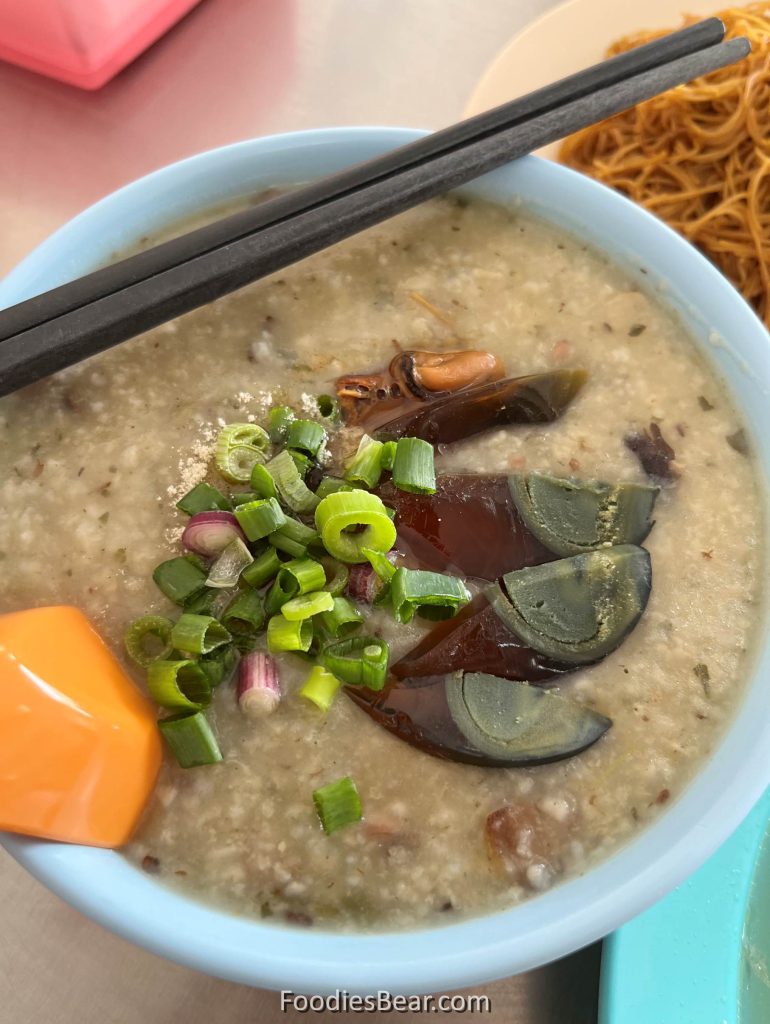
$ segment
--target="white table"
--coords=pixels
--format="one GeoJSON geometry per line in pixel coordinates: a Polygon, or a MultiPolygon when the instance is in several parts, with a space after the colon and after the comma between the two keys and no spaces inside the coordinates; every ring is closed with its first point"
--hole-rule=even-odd
{"type": "MultiPolygon", "coordinates": [[[[0,276],[62,223],[106,193],[162,165],[195,152],[251,136],[324,125],[379,124],[437,127],[456,119],[477,78],[497,50],[525,21],[553,4],[553,0],[204,0],[200,7],[114,81],[97,93],[83,92],[0,63],[0,276]]],[[[246,1024],[309,1019],[307,1014],[281,1013],[277,995],[215,980],[163,961],[120,940],[79,915],[29,877],[7,855],[0,853],[0,1022],[18,1024],[246,1024]]],[[[492,1015],[466,1015],[462,1019],[517,1024],[594,1024],[596,1011],[598,946],[553,966],[474,990],[491,996],[492,1015]]]]}

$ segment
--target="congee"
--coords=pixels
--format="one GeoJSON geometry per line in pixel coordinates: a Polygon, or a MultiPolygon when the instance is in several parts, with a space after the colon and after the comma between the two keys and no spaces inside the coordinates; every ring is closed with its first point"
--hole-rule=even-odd
{"type": "Polygon", "coordinates": [[[82,608],[157,705],[167,756],[151,804],[125,855],[137,866],[191,896],[277,923],[344,929],[402,928],[442,923],[516,904],[590,868],[666,811],[714,747],[741,698],[760,603],[762,506],[749,438],[724,388],[671,313],[644,287],[588,247],[520,210],[451,197],[435,201],[0,403],[3,611],[67,602],[82,608]]]}

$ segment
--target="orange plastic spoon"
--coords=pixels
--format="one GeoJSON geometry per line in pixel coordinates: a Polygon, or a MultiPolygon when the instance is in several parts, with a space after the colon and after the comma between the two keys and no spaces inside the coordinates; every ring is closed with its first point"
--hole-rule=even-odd
{"type": "Polygon", "coordinates": [[[128,841],[153,788],[161,760],[161,744],[153,707],[140,693],[82,613],[74,607],[48,607],[0,616],[0,829],[57,840],[112,848],[128,841]]]}

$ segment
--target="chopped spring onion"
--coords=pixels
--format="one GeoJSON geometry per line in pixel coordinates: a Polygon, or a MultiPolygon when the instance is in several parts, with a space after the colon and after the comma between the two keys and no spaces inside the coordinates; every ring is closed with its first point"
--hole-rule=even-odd
{"type": "Polygon", "coordinates": [[[173,624],[169,619],[160,616],[148,615],[134,621],[126,632],[124,638],[124,644],[129,657],[142,668],[147,668],[153,661],[166,659],[173,649],[170,639],[172,634],[173,624]],[[154,654],[148,649],[147,642],[151,637],[161,648],[154,654]]]}
{"type": "Polygon", "coordinates": [[[271,409],[268,415],[268,430],[271,441],[276,445],[285,443],[289,428],[295,417],[291,408],[284,406],[279,406],[271,409]]]}
{"type": "Polygon", "coordinates": [[[205,674],[211,688],[213,689],[222,683],[229,681],[239,661],[239,655],[237,650],[233,645],[217,649],[213,654],[200,658],[197,664],[205,674]]]}
{"type": "Polygon", "coordinates": [[[318,543],[320,539],[317,531],[293,518],[288,517],[283,526],[279,528],[278,533],[295,541],[306,547],[314,543],[318,543]]]}
{"type": "Polygon", "coordinates": [[[206,574],[197,562],[188,557],[180,556],[161,563],[156,567],[153,573],[153,579],[161,591],[172,601],[180,606],[202,590],[206,582],[206,574]]]}
{"type": "Polygon", "coordinates": [[[382,469],[388,471],[392,470],[396,452],[397,442],[393,441],[388,441],[383,444],[380,461],[382,469]]]}
{"type": "MultiPolygon", "coordinates": [[[[208,613],[197,613],[200,614],[208,614],[221,621],[221,615],[233,599],[237,591],[236,586],[230,587],[212,588],[208,590],[215,596],[210,609],[208,613]]],[[[184,611],[191,611],[185,607],[184,611]]]]}
{"type": "Polygon", "coordinates": [[[282,590],[292,597],[323,589],[326,582],[326,576],[324,568],[319,562],[308,558],[292,560],[283,564],[279,572],[277,580],[282,590]]]}
{"type": "Polygon", "coordinates": [[[361,439],[356,455],[348,466],[345,473],[345,481],[361,484],[369,489],[373,489],[379,481],[382,470],[381,462],[382,442],[373,439],[365,434],[361,439]]]}
{"type": "Polygon", "coordinates": [[[344,682],[353,685],[362,685],[373,690],[380,690],[384,687],[387,675],[389,652],[388,644],[379,637],[367,636],[347,638],[327,645],[322,651],[320,657],[321,664],[344,682]]]}
{"type": "Polygon", "coordinates": [[[398,441],[392,467],[392,481],[395,487],[403,491],[420,494],[433,494],[436,490],[436,483],[433,445],[417,437],[405,437],[398,441]]]}
{"type": "Polygon", "coordinates": [[[249,481],[254,463],[265,461],[265,455],[270,439],[266,431],[256,424],[245,423],[236,423],[224,427],[218,436],[215,453],[215,463],[221,475],[231,483],[245,483],[249,481]]]}
{"type": "Polygon", "coordinates": [[[324,589],[328,590],[334,597],[341,595],[344,591],[347,585],[349,577],[349,570],[347,566],[337,560],[328,556],[320,559],[325,571],[326,577],[326,582],[324,589]]]}
{"type": "Polygon", "coordinates": [[[284,586],[279,576],[277,577],[268,592],[265,601],[265,610],[267,615],[273,615],[280,611],[281,607],[296,594],[296,587],[290,577],[284,586]]]}
{"type": "Polygon", "coordinates": [[[207,511],[220,510],[230,511],[231,502],[216,488],[205,482],[201,482],[194,487],[176,503],[176,507],[181,511],[191,516],[207,511]]]}
{"type": "Polygon", "coordinates": [[[289,449],[301,451],[314,458],[323,446],[326,440],[326,432],[321,424],[311,420],[303,419],[298,419],[293,421],[289,427],[286,441],[286,445],[289,449]]]}
{"type": "Polygon", "coordinates": [[[253,562],[253,557],[242,540],[236,539],[225,548],[211,567],[204,585],[214,588],[227,588],[235,586],[238,582],[242,571],[253,562]]]}
{"type": "Polygon", "coordinates": [[[322,627],[333,637],[345,637],[359,628],[363,621],[363,616],[353,603],[344,597],[334,597],[332,609],[321,614],[319,620],[322,627]]]}
{"type": "Polygon", "coordinates": [[[211,695],[211,686],[206,675],[197,663],[191,660],[168,661],[164,660],[152,662],[148,668],[147,684],[150,695],[161,706],[167,708],[181,707],[186,709],[199,710],[210,703],[211,695]]]}
{"type": "Polygon", "coordinates": [[[373,608],[389,608],[392,612],[392,606],[391,583],[389,582],[383,582],[371,601],[373,608]]]}
{"type": "Polygon", "coordinates": [[[255,492],[255,498],[260,498],[267,499],[271,498],[278,499],[278,492],[273,478],[265,465],[258,463],[253,466],[250,483],[255,492]]]}
{"type": "Polygon", "coordinates": [[[329,835],[341,828],[361,820],[362,810],[360,798],[354,782],[350,777],[345,777],[316,790],[312,794],[315,807],[324,832],[329,835]]]}
{"type": "Polygon", "coordinates": [[[184,613],[173,626],[171,637],[172,647],[181,652],[198,655],[210,653],[217,648],[230,642],[231,636],[227,629],[211,616],[188,613],[184,613]]]}
{"type": "Polygon", "coordinates": [[[207,557],[216,556],[236,538],[244,539],[243,533],[234,514],[229,511],[216,510],[197,513],[191,517],[184,530],[181,540],[186,549],[207,557]]]}
{"type": "Polygon", "coordinates": [[[327,476],[322,479],[317,488],[315,493],[318,498],[322,499],[330,494],[340,491],[346,491],[348,492],[356,490],[352,485],[340,479],[331,476],[327,476]]]}
{"type": "Polygon", "coordinates": [[[276,548],[285,552],[295,558],[304,557],[308,545],[320,542],[317,531],[292,518],[288,518],[283,526],[269,536],[269,540],[276,548]]]}
{"type": "Polygon", "coordinates": [[[241,505],[252,502],[264,496],[253,491],[234,492],[231,496],[231,501],[234,509],[241,505]]]}
{"type": "Polygon", "coordinates": [[[311,593],[304,594],[290,600],[282,606],[281,613],[287,619],[293,621],[308,619],[317,614],[332,611],[334,604],[334,599],[328,591],[316,591],[311,593]]]}
{"type": "Polygon", "coordinates": [[[275,548],[295,559],[299,559],[305,557],[307,550],[306,546],[277,531],[271,534],[268,539],[275,548]]]}
{"type": "Polygon", "coordinates": [[[364,491],[338,492],[327,496],[319,504],[315,514],[315,521],[325,547],[332,556],[346,563],[359,563],[367,560],[362,550],[366,548],[386,553],[392,546],[396,538],[396,529],[386,512],[382,501],[378,496],[364,491]],[[360,532],[347,532],[354,528],[364,526],[360,532]]]}
{"type": "Polygon", "coordinates": [[[327,394],[322,394],[317,397],[317,404],[320,415],[325,418],[337,422],[339,418],[339,406],[337,400],[333,397],[327,394]]]}
{"type": "Polygon", "coordinates": [[[276,498],[258,499],[258,500],[238,506],[235,511],[236,518],[246,536],[249,541],[255,541],[267,536],[285,524],[286,517],[276,498]]]}
{"type": "Polygon", "coordinates": [[[258,588],[262,586],[275,576],[281,567],[280,561],[274,548],[270,547],[242,571],[242,579],[251,587],[258,588]]]}
{"type": "Polygon", "coordinates": [[[293,461],[298,472],[303,480],[307,475],[314,463],[312,459],[302,452],[296,450],[288,449],[288,453],[293,461]]]}
{"type": "Polygon", "coordinates": [[[391,592],[393,611],[398,622],[409,623],[416,614],[422,614],[422,608],[431,609],[426,617],[434,618],[436,613],[432,610],[441,608],[445,610],[445,617],[450,617],[471,600],[471,595],[460,578],[432,572],[399,568],[391,580],[391,592]]]}
{"type": "Polygon", "coordinates": [[[291,453],[287,451],[283,451],[266,465],[274,481],[282,502],[296,513],[305,514],[314,511],[319,500],[316,496],[306,485],[291,453]]]}
{"type": "Polygon", "coordinates": [[[184,603],[183,610],[191,613],[208,615],[213,613],[215,603],[220,595],[215,589],[205,588],[193,596],[184,603]]]}
{"type": "Polygon", "coordinates": [[[380,552],[365,547],[362,553],[364,554],[379,578],[386,583],[390,581],[395,574],[396,570],[390,557],[380,552]]]}
{"type": "Polygon", "coordinates": [[[337,692],[342,684],[340,680],[321,666],[315,665],[305,683],[299,691],[299,695],[309,699],[319,707],[322,711],[327,712],[337,692]]]}
{"type": "Polygon", "coordinates": [[[313,625],[310,619],[291,621],[287,619],[282,615],[276,615],[268,621],[267,640],[268,648],[271,653],[286,651],[309,651],[313,638],[313,625]]]}
{"type": "Polygon", "coordinates": [[[372,690],[380,690],[384,687],[387,675],[389,656],[389,648],[386,642],[377,638],[375,642],[367,644],[362,650],[361,675],[361,684],[372,690]]]}
{"type": "Polygon", "coordinates": [[[233,645],[240,654],[245,656],[261,647],[261,641],[260,636],[256,633],[245,633],[243,634],[234,634],[233,641],[233,645]]]}
{"type": "Polygon", "coordinates": [[[201,712],[175,714],[159,721],[158,726],[171,751],[182,768],[190,768],[217,763],[223,759],[216,739],[204,715],[201,712]]]}
{"type": "Polygon", "coordinates": [[[237,594],[233,601],[229,604],[221,617],[222,625],[233,634],[238,636],[255,634],[263,627],[265,616],[263,597],[254,589],[246,589],[237,594]]]}
{"type": "Polygon", "coordinates": [[[239,709],[250,718],[260,718],[271,714],[281,701],[281,692],[277,666],[275,661],[272,657],[261,652],[253,652],[242,659],[240,664],[237,697],[239,709]]]}

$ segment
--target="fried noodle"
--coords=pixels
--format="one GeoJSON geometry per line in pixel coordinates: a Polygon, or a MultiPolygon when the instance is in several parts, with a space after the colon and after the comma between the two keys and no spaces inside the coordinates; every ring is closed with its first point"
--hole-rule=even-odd
{"type": "MultiPolygon", "coordinates": [[[[770,326],[770,2],[728,9],[716,15],[725,22],[728,37],[747,36],[753,51],[745,60],[676,88],[566,139],[560,150],[560,160],[622,192],[678,230],[716,264],[750,302],[766,325],[770,326]]],[[[640,32],[613,43],[607,56],[623,52],[666,34],[662,32],[640,32]]],[[[685,25],[699,20],[687,15],[685,25]]]]}

